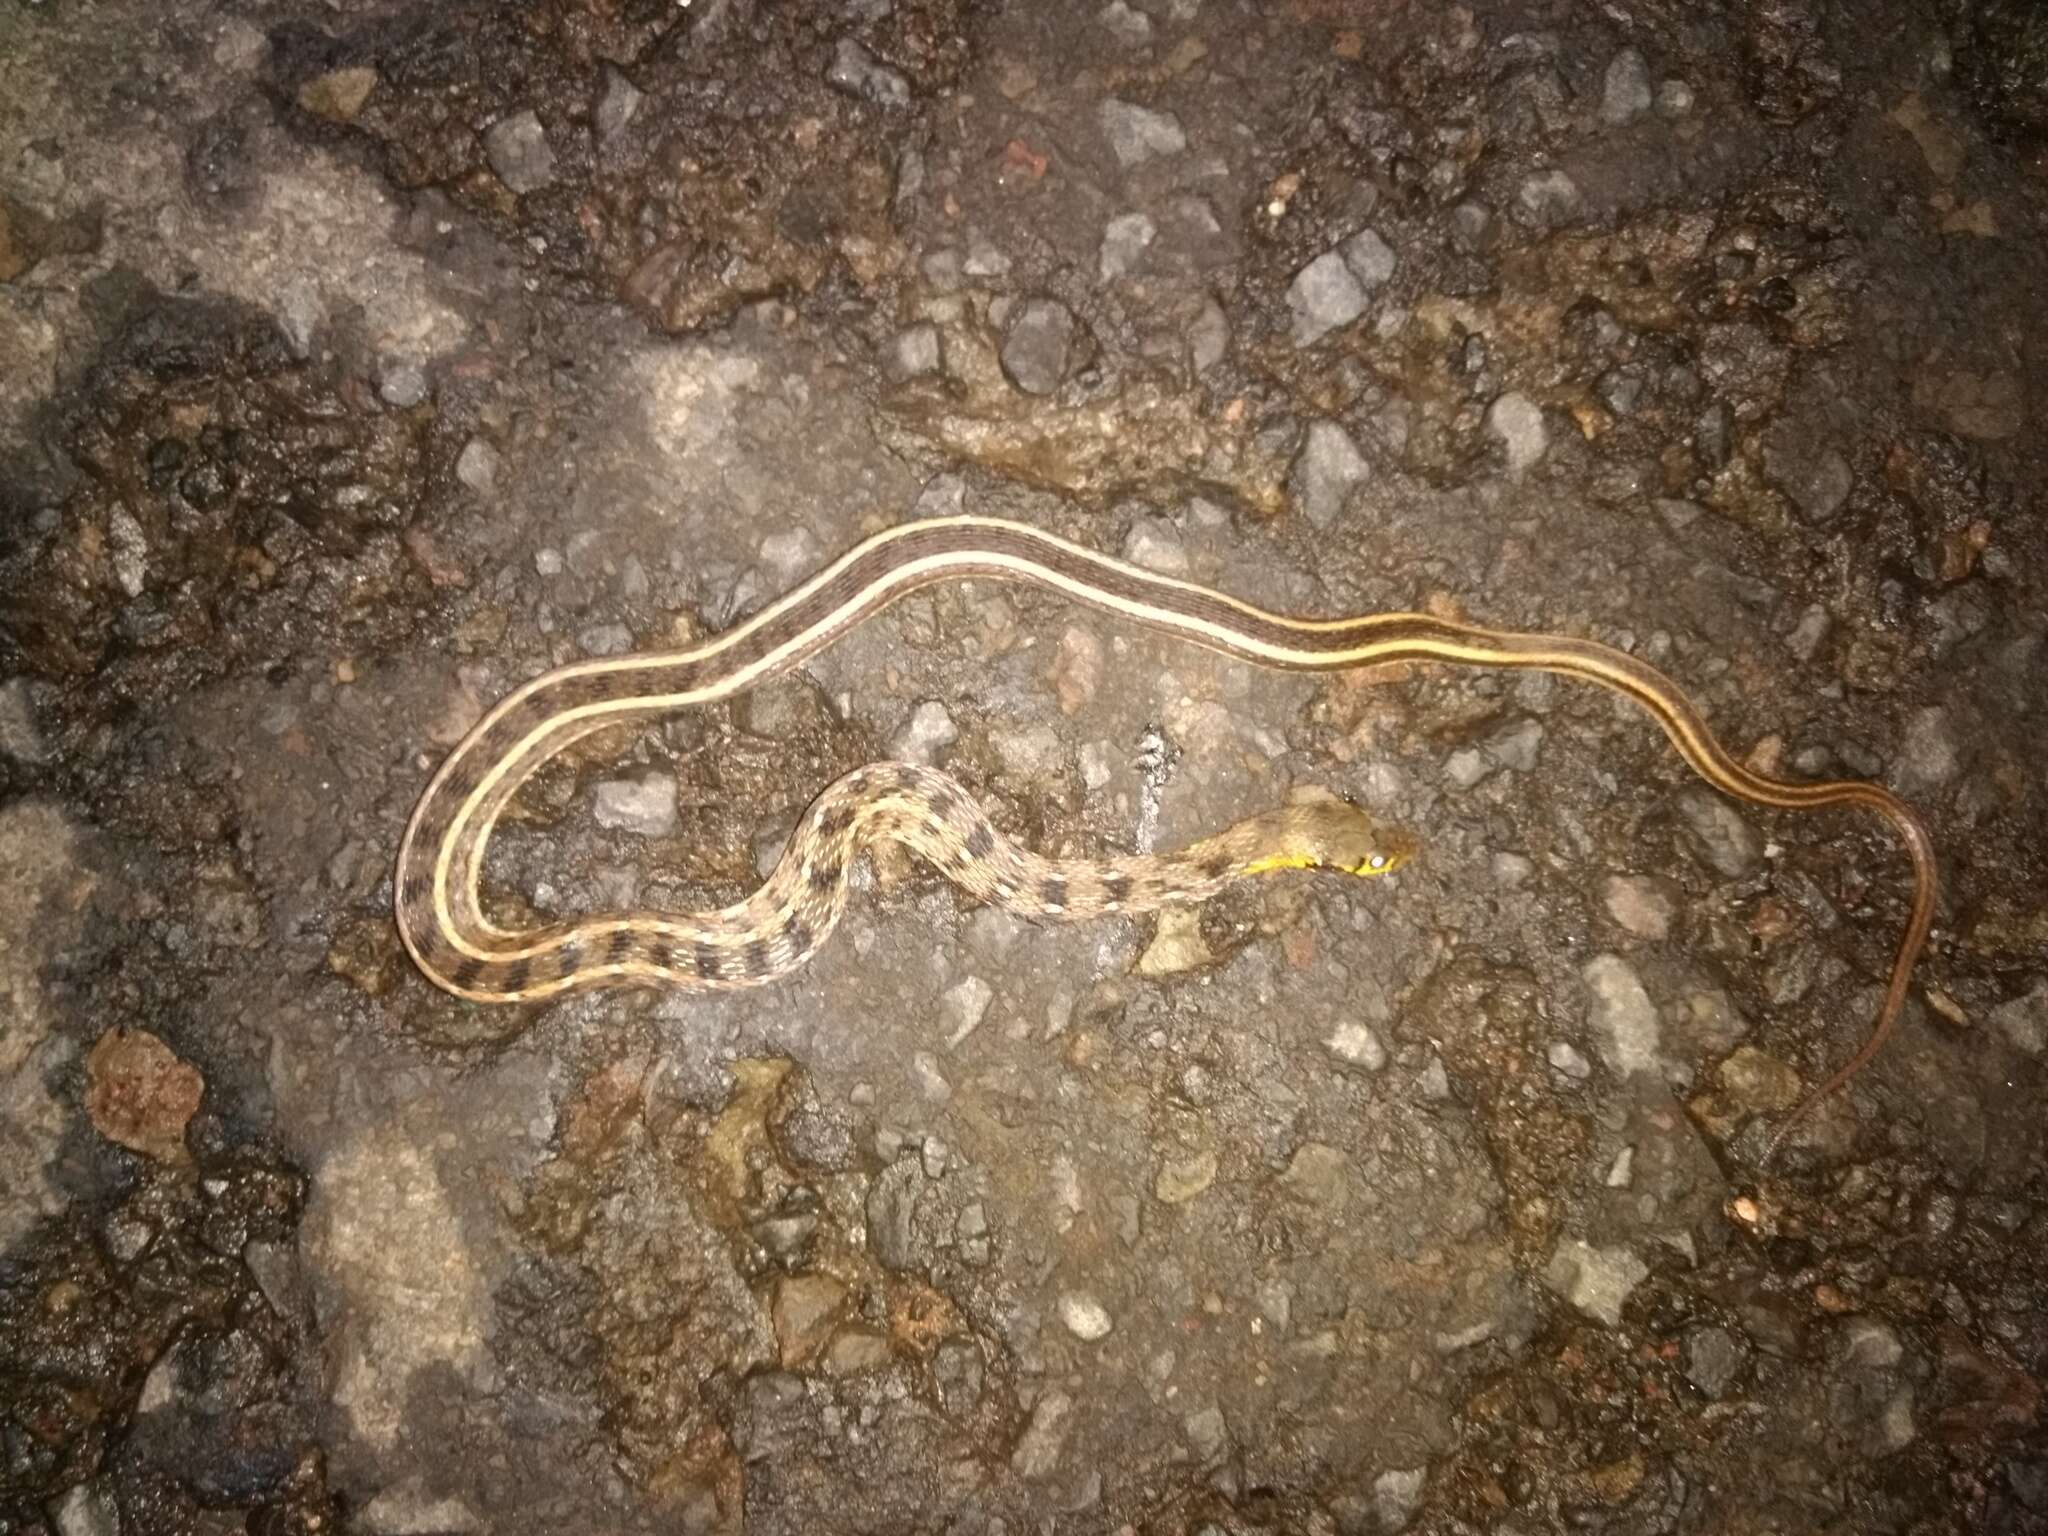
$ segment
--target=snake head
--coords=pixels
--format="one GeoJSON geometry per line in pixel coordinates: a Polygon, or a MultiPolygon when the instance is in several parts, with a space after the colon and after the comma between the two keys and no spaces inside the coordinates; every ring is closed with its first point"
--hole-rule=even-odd
{"type": "Polygon", "coordinates": [[[1297,864],[1369,878],[1394,872],[1414,857],[1420,842],[1408,830],[1379,823],[1359,806],[1332,795],[1301,796],[1282,813],[1286,824],[1282,844],[1295,852],[1297,864]]]}

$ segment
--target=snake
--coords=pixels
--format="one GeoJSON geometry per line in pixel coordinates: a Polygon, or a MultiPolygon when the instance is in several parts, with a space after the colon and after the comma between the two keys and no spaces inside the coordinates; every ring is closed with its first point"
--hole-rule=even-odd
{"type": "Polygon", "coordinates": [[[524,682],[483,715],[433,772],[405,827],[392,877],[396,926],[417,969],[442,990],[477,1003],[529,1003],[592,988],[638,986],[716,993],[761,985],[798,968],[823,945],[845,908],[857,856],[883,841],[904,845],[974,899],[1039,919],[1082,919],[1202,901],[1234,881],[1283,869],[1323,870],[1369,878],[1394,872],[1417,853],[1418,839],[1336,796],[1303,796],[1177,851],[1090,859],[1048,860],[1000,832],[969,790],[939,769],[900,761],[870,763],[830,783],[807,808],[764,883],[742,901],[714,911],[593,913],[524,927],[502,927],[484,912],[479,885],[492,830],[510,800],[540,766],[591,734],[723,701],[799,667],[893,602],[936,583],[982,579],[1042,588],[1083,606],[1249,664],[1289,672],[1378,671],[1408,662],[1549,673],[1596,684],[1642,707],[1700,779],[1732,798],[1779,810],[1858,807],[1890,823],[1912,863],[1912,898],[1875,1021],[1858,1049],[1794,1109],[1766,1147],[1765,1162],[1798,1121],[1875,1059],[1896,1027],[1936,914],[1939,872],[1932,833],[1913,807],[1876,781],[1786,781],[1751,769],[1724,747],[1678,683],[1632,654],[1586,638],[1488,628],[1413,611],[1321,618],[1286,617],[1189,580],[1143,568],[1022,522],[963,515],[905,522],[873,534],[740,623],[692,647],[575,661],[524,682]]]}

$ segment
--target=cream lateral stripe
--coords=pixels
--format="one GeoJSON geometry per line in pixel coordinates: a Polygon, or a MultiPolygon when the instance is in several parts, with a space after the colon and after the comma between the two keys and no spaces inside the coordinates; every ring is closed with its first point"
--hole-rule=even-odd
{"type": "MultiPolygon", "coordinates": [[[[1138,623],[1198,637],[1217,634],[1216,648],[1253,652],[1284,668],[1326,670],[1369,659],[1371,644],[1346,653],[1277,648],[1241,634],[1229,633],[1175,610],[1134,603],[1047,566],[992,551],[943,551],[895,567],[859,595],[861,609],[872,612],[903,586],[919,586],[955,568],[1009,573],[1009,579],[1043,584],[1093,605],[1123,613],[1138,623]]],[[[782,669],[790,655],[803,650],[822,625],[813,625],[750,665],[698,689],[666,694],[635,695],[572,708],[550,716],[494,763],[470,794],[443,836],[433,875],[434,907],[451,947],[474,958],[504,960],[529,957],[545,947],[488,951],[471,945],[454,924],[448,903],[447,876],[453,853],[477,805],[515,767],[525,762],[535,747],[564,727],[615,715],[669,712],[725,698],[782,669]]],[[[714,649],[582,665],[535,679],[471,731],[472,740],[544,686],[578,676],[696,662],[721,650],[814,593],[824,582],[815,579],[714,649]]],[[[1299,631],[1342,629],[1346,621],[1312,622],[1288,619],[1233,600],[1232,605],[1248,616],[1299,631]]],[[[1157,577],[1092,553],[1090,561],[1153,584],[1215,596],[1210,590],[1157,577]]],[[[1492,655],[1475,649],[1469,658],[1446,650],[1446,660],[1460,660],[1492,655]]],[[[835,563],[827,575],[838,573],[854,556],[835,563]]]]}

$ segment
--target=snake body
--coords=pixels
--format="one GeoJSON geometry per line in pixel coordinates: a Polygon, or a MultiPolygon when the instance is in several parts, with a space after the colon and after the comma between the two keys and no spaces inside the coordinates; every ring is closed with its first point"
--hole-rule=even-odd
{"type": "Polygon", "coordinates": [[[1229,881],[1276,867],[1323,866],[1370,875],[1398,866],[1413,845],[1354,810],[1290,808],[1170,855],[1061,864],[1039,858],[998,833],[968,793],[944,774],[902,763],[873,764],[837,781],[810,807],[768,881],[746,901],[714,913],[603,913],[516,932],[493,924],[479,904],[479,877],[492,828],[512,795],[543,762],[592,733],[727,698],[799,666],[897,598],[940,581],[983,578],[1028,584],[1252,664],[1317,673],[1423,661],[1550,672],[1594,682],[1640,704],[1704,781],[1738,799],[1788,810],[1857,805],[1886,819],[1913,862],[1913,899],[1876,1022],[1864,1044],[1800,1109],[1834,1092],[1878,1053],[1896,1023],[1934,916],[1938,874],[1931,836],[1915,810],[1880,785],[1860,781],[1790,782],[1753,772],[1720,745],[1695,706],[1669,677],[1624,652],[1580,638],[1492,630],[1411,612],[1315,620],[1278,616],[1203,586],[1152,573],[1023,524],[960,516],[904,524],[872,536],[734,629],[690,649],[571,663],[524,684],[489,711],[440,765],[418,803],[400,845],[394,879],[396,925],[418,968],[441,989],[478,1002],[524,1002],[590,987],[640,984],[716,991],[756,985],[801,964],[825,938],[844,905],[848,866],[866,841],[901,840],[972,894],[1037,916],[1072,917],[1200,899],[1229,881]]]}

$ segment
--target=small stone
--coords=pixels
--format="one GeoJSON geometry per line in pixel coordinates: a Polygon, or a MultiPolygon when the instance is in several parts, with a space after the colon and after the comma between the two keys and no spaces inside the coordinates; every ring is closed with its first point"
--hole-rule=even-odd
{"type": "Polygon", "coordinates": [[[1048,725],[1036,725],[1020,729],[1004,729],[991,733],[990,741],[1005,773],[1017,780],[1044,780],[1058,774],[1065,766],[1065,750],[1057,733],[1048,725]]]}
{"type": "Polygon", "coordinates": [[[1633,48],[1625,48],[1615,55],[1606,69],[1600,114],[1603,122],[1611,126],[1626,124],[1650,109],[1654,100],[1648,67],[1641,53],[1633,48]]]}
{"type": "Polygon", "coordinates": [[[1011,258],[985,237],[977,234],[970,238],[969,249],[960,269],[967,276],[977,278],[997,278],[1007,275],[1012,267],[1011,258]]]}
{"type": "Polygon", "coordinates": [[[1453,240],[1459,247],[1469,253],[1477,253],[1484,248],[1492,231],[1492,216],[1489,210],[1477,203],[1468,202],[1457,205],[1451,212],[1451,232],[1453,240]]]}
{"type": "Polygon", "coordinates": [[[334,122],[346,124],[354,121],[377,83],[377,75],[374,69],[362,65],[325,72],[301,84],[297,96],[298,105],[309,114],[334,122]]]}
{"type": "Polygon", "coordinates": [[[1549,1064],[1563,1075],[1574,1080],[1583,1081],[1591,1077],[1592,1069],[1590,1062],[1571,1043],[1559,1040],[1551,1042],[1546,1054],[1549,1064]]]}
{"type": "Polygon", "coordinates": [[[1166,1159],[1155,1178],[1154,1193],[1156,1199],[1165,1204],[1179,1204],[1195,1198],[1213,1184],[1218,1168],[1218,1160],[1214,1151],[1202,1151],[1188,1156],[1166,1159]]]}
{"type": "Polygon", "coordinates": [[[1523,855],[1510,852],[1495,853],[1490,862],[1490,870],[1495,883],[1505,890],[1516,890],[1527,884],[1534,874],[1535,870],[1533,862],[1523,855]]]}
{"type": "Polygon", "coordinates": [[[1126,42],[1135,45],[1143,44],[1151,38],[1152,22],[1142,11],[1135,10],[1123,0],[1112,0],[1098,16],[1102,25],[1126,42]]]}
{"type": "Polygon", "coordinates": [[[1692,110],[1695,100],[1695,92],[1688,82],[1677,78],[1669,78],[1660,83],[1656,97],[1656,108],[1659,114],[1667,118],[1676,118],[1686,115],[1692,110]]]}
{"type": "Polygon", "coordinates": [[[937,700],[928,700],[918,704],[905,724],[891,740],[891,755],[901,759],[929,766],[935,763],[940,753],[958,740],[958,729],[946,706],[937,700]]]}
{"type": "Polygon", "coordinates": [[[847,1290],[844,1285],[826,1274],[787,1276],[776,1283],[771,1311],[781,1365],[789,1369],[809,1360],[830,1333],[847,1290]]]}
{"type": "Polygon", "coordinates": [[[1722,1062],[1716,1072],[1716,1079],[1738,1106],[1752,1111],[1773,1112],[1788,1110],[1798,1103],[1802,1089],[1799,1074],[1788,1065],[1752,1046],[1742,1046],[1722,1062]]]}
{"type": "Polygon", "coordinates": [[[1062,1322],[1070,1332],[1084,1341],[1093,1342],[1104,1338],[1112,1331],[1113,1321],[1106,1309],[1091,1296],[1081,1293],[1067,1293],[1059,1299],[1058,1310],[1062,1322]]]}
{"type": "Polygon", "coordinates": [[[1620,1148],[1612,1162],[1604,1181],[1607,1188],[1622,1189],[1631,1187],[1633,1180],[1633,1169],[1635,1150],[1632,1145],[1620,1148]]]}
{"type": "Polygon", "coordinates": [[[536,113],[529,109],[502,118],[484,132],[484,145],[486,156],[499,179],[515,194],[522,195],[540,190],[553,182],[556,169],[556,158],[536,113]]]}
{"type": "Polygon", "coordinates": [[[1349,324],[1363,314],[1368,302],[1366,292],[1340,253],[1329,250],[1298,271],[1288,290],[1288,303],[1293,319],[1293,337],[1296,347],[1310,346],[1333,329],[1349,324]]]}
{"type": "Polygon", "coordinates": [[[1811,662],[1822,648],[1831,629],[1831,617],[1825,608],[1815,603],[1805,610],[1787,641],[1790,650],[1802,661],[1811,662]]]}
{"type": "MultiPolygon", "coordinates": [[[[1050,676],[1060,708],[1067,715],[1075,714],[1096,696],[1101,681],[1104,659],[1102,643],[1093,632],[1079,626],[1069,626],[1063,633],[1056,650],[1050,676]]],[[[1084,777],[1087,777],[1087,753],[1084,748],[1084,777]]],[[[1090,788],[1101,787],[1091,781],[1090,788]]]]}
{"type": "Polygon", "coordinates": [[[834,57],[825,74],[827,83],[844,92],[890,108],[907,108],[911,102],[911,90],[905,77],[881,64],[855,38],[845,37],[839,41],[834,57]]]}
{"type": "Polygon", "coordinates": [[[503,466],[502,456],[489,442],[479,437],[473,437],[466,442],[458,457],[455,469],[457,480],[466,487],[480,495],[489,496],[495,491],[499,474],[503,466]]]}
{"type": "Polygon", "coordinates": [[[1612,1327],[1619,1327],[1627,1298],[1649,1273],[1647,1265],[1627,1246],[1596,1248],[1579,1239],[1560,1239],[1545,1272],[1545,1282],[1585,1315],[1612,1327]]]}
{"type": "Polygon", "coordinates": [[[1363,289],[1369,292],[1382,287],[1394,274],[1397,264],[1395,252],[1375,230],[1366,227],[1340,245],[1339,252],[1347,268],[1363,289]]]}
{"type": "Polygon", "coordinates": [[[949,1048],[956,1046],[975,1030],[985,1018],[993,999],[993,988],[979,976],[969,976],[948,989],[941,998],[940,1009],[942,1026],[946,1032],[946,1042],[949,1048]]]}
{"type": "Polygon", "coordinates": [[[760,557],[781,581],[787,583],[809,573],[821,561],[818,542],[808,529],[798,527],[764,538],[759,547],[760,557]]]}
{"type": "Polygon", "coordinates": [[[1067,1437],[1073,1401],[1066,1393],[1053,1389],[1040,1397],[1011,1457],[1012,1470],[1026,1481],[1038,1481],[1049,1477],[1056,1468],[1067,1437]]]}
{"type": "Polygon", "coordinates": [[[1487,409],[1486,426],[1505,445],[1508,471],[1511,477],[1518,478],[1540,461],[1547,451],[1548,439],[1541,408],[1522,394],[1511,392],[1498,396],[1487,409]]]}
{"type": "Polygon", "coordinates": [[[891,1162],[872,1182],[863,1205],[869,1249],[883,1266],[896,1271],[909,1271],[919,1266],[920,1257],[915,1237],[915,1216],[925,1183],[920,1165],[908,1159],[891,1162]]]}
{"type": "Polygon", "coordinates": [[[1135,268],[1139,260],[1156,238],[1157,230],[1152,220],[1142,213],[1121,214],[1107,222],[1100,247],[1098,269],[1102,281],[1110,281],[1123,276],[1135,268]]]}
{"type": "Polygon", "coordinates": [[[48,761],[49,754],[36,723],[33,698],[27,678],[14,678],[0,685],[0,755],[26,765],[36,765],[48,761]]]}
{"type": "Polygon", "coordinates": [[[543,577],[552,577],[560,575],[566,567],[562,551],[549,547],[543,547],[535,551],[533,563],[537,573],[543,577]]]}
{"type": "Polygon", "coordinates": [[[1989,1014],[1990,1022],[2014,1048],[2030,1056],[2040,1056],[2048,1046],[2048,982],[2037,982],[2030,992],[1994,1007],[1989,1014]]]}
{"type": "Polygon", "coordinates": [[[419,404],[426,396],[428,386],[425,370],[417,360],[409,358],[390,358],[379,365],[378,394],[385,403],[397,409],[408,409],[419,404]]]}
{"type": "Polygon", "coordinates": [[[1637,876],[1610,876],[1605,883],[1603,894],[1607,910],[1616,923],[1632,934],[1654,940],[1665,940],[1676,912],[1676,903],[1665,882],[1651,877],[1637,876]]]}
{"type": "Polygon", "coordinates": [[[1941,706],[1931,706],[1915,711],[1907,720],[1896,774],[1903,788],[1928,790],[1950,782],[1961,768],[1961,752],[1949,714],[1941,706]]]}
{"type": "Polygon", "coordinates": [[[826,1351],[824,1363],[827,1372],[834,1376],[843,1377],[868,1373],[886,1368],[892,1359],[888,1340],[878,1332],[861,1328],[848,1328],[835,1335],[826,1351]]]}
{"type": "Polygon", "coordinates": [[[619,69],[608,67],[604,70],[605,87],[595,113],[595,124],[600,143],[610,144],[631,123],[643,99],[643,94],[619,69]]]}
{"type": "Polygon", "coordinates": [[[578,634],[578,644],[587,656],[614,656],[624,654],[633,648],[634,640],[631,630],[624,625],[615,623],[589,626],[578,634]]]}
{"type": "Polygon", "coordinates": [[[1476,748],[1466,747],[1453,752],[1445,761],[1445,774],[1456,788],[1469,789],[1477,785],[1493,770],[1493,766],[1485,754],[1476,748]]]}
{"type": "Polygon", "coordinates": [[[1125,560],[1144,569],[1168,576],[1180,577],[1188,575],[1190,565],[1185,543],[1171,525],[1157,519],[1146,519],[1135,524],[1126,538],[1123,553],[1125,560]]]}
{"type": "Polygon", "coordinates": [[[1904,1347],[1895,1330],[1879,1319],[1867,1316],[1855,1316],[1844,1320],[1835,1354],[1840,1369],[1872,1372],[1892,1369],[1903,1359],[1904,1347]]]}
{"type": "Polygon", "coordinates": [[[1391,1533],[1405,1529],[1411,1521],[1419,1504],[1426,1479],[1426,1468],[1389,1470],[1381,1475],[1372,1484],[1374,1510],[1381,1531],[1391,1533]]]}
{"type": "Polygon", "coordinates": [[[204,1094],[204,1081],[196,1067],[180,1059],[161,1039],[145,1030],[115,1027],[103,1033],[86,1058],[86,1108],[95,1128],[110,1141],[162,1163],[182,1164],[191,1161],[185,1142],[186,1129],[204,1094]]]}
{"type": "Polygon", "coordinates": [[[1737,1335],[1724,1328],[1709,1325],[1693,1328],[1685,1334],[1683,1342],[1683,1370],[1688,1381],[1709,1399],[1717,1401],[1725,1397],[1747,1368],[1749,1352],[1745,1342],[1737,1335]]]}
{"type": "Polygon", "coordinates": [[[1112,98],[1104,101],[1100,111],[1101,126],[1121,167],[1128,169],[1154,159],[1180,154],[1186,147],[1186,139],[1179,122],[1172,114],[1153,111],[1135,104],[1112,98]]]}
{"type": "Polygon", "coordinates": [[[1220,363],[1228,353],[1231,336],[1227,315],[1215,299],[1207,299],[1189,330],[1190,361],[1197,372],[1204,372],[1220,363]]]}
{"type": "Polygon", "coordinates": [[[1206,1463],[1221,1455],[1228,1444],[1228,1430],[1226,1421],[1219,1407],[1212,1405],[1187,1415],[1183,1421],[1183,1428],[1190,1446],[1200,1461],[1206,1463]]]}
{"type": "Polygon", "coordinates": [[[1375,1073],[1383,1069],[1388,1059],[1385,1046],[1369,1026],[1358,1022],[1347,1022],[1340,1025],[1324,1043],[1327,1050],[1340,1061],[1375,1073]]]}
{"type": "Polygon", "coordinates": [[[75,1484],[55,1503],[54,1522],[59,1536],[120,1536],[122,1524],[115,1486],[111,1478],[97,1477],[92,1480],[75,1484]]]}
{"type": "Polygon", "coordinates": [[[1553,169],[1526,176],[1517,189],[1516,205],[1529,223],[1544,227],[1557,227],[1571,220],[1579,211],[1582,199],[1578,185],[1564,171],[1553,169]]]}
{"type": "Polygon", "coordinates": [[[1752,871],[1763,857],[1762,840],[1728,801],[1705,791],[1689,791],[1678,797],[1678,810],[1695,837],[1710,867],[1725,878],[1738,878],[1752,871]]]}
{"type": "Polygon", "coordinates": [[[1313,526],[1323,529],[1333,523],[1343,510],[1351,492],[1369,476],[1369,466],[1349,435],[1336,422],[1320,419],[1310,423],[1302,447],[1292,465],[1289,480],[1289,494],[1313,526]]]}
{"type": "Polygon", "coordinates": [[[1135,964],[1134,972],[1141,977],[1156,979],[1201,969],[1214,963],[1215,957],[1202,935],[1199,912],[1195,908],[1176,906],[1160,910],[1154,936],[1135,964]]]}
{"type": "Polygon", "coordinates": [[[1580,972],[1592,996],[1588,1020],[1599,1036],[1602,1055],[1611,1069],[1624,1076],[1639,1072],[1656,1072],[1660,1066],[1660,1027],[1658,1013],[1635,970],[1621,957],[1605,953],[1587,962],[1580,972]]]}
{"type": "Polygon", "coordinates": [[[999,354],[1004,372],[1019,389],[1040,396],[1052,394],[1065,379],[1070,364],[1077,323],[1071,311],[1054,300],[1040,298],[1027,301],[1018,310],[1009,326],[999,354]]]}
{"type": "Polygon", "coordinates": [[[921,323],[898,332],[890,344],[886,367],[891,378],[905,380],[936,373],[941,367],[941,340],[937,326],[921,323]]]}
{"type": "Polygon", "coordinates": [[[1800,513],[1809,523],[1824,523],[1833,517],[1846,502],[1854,483],[1853,472],[1843,455],[1825,444],[1808,429],[1791,421],[1780,421],[1764,437],[1763,459],[1766,476],[1793,501],[1800,513]]]}
{"type": "Polygon", "coordinates": [[[675,830],[678,820],[676,779],[666,773],[650,773],[638,778],[604,781],[595,787],[594,817],[602,827],[646,836],[667,836],[675,830]]]}
{"type": "Polygon", "coordinates": [[[1432,1055],[1418,1081],[1419,1090],[1425,1100],[1436,1102],[1448,1100],[1452,1092],[1445,1066],[1440,1057],[1432,1055]]]}

